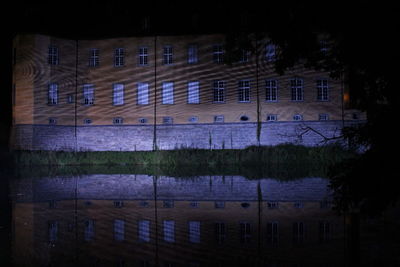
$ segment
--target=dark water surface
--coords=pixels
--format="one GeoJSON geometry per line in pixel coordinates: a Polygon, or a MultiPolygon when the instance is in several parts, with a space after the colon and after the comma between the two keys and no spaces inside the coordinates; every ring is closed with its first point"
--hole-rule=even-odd
{"type": "MultiPolygon", "coordinates": [[[[9,179],[11,230],[8,265],[16,266],[192,266],[350,266],[351,258],[351,221],[347,215],[339,216],[332,208],[332,193],[329,188],[329,179],[317,177],[302,177],[283,180],[274,178],[249,179],[245,177],[232,175],[218,176],[175,177],[139,174],[120,174],[26,175],[9,179]]],[[[368,265],[384,257],[392,256],[394,247],[388,250],[376,240],[376,236],[382,236],[382,220],[373,219],[365,223],[366,231],[373,237],[366,237],[360,251],[364,263],[368,265]]],[[[4,208],[2,215],[8,216],[4,208]]]]}

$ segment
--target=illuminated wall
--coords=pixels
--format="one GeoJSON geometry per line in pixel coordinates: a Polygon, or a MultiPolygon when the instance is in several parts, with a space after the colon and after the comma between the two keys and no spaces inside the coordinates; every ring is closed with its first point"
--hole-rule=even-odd
{"type": "Polygon", "coordinates": [[[18,149],[77,150],[150,150],[154,148],[171,149],[182,147],[213,148],[241,148],[259,143],[267,145],[290,142],[299,142],[308,145],[317,145],[321,140],[321,135],[309,133],[298,139],[304,125],[312,127],[327,137],[338,135],[343,124],[342,119],[360,119],[349,116],[343,111],[343,82],[329,78],[329,73],[310,70],[298,65],[281,76],[274,72],[273,60],[266,40],[257,44],[257,51],[250,54],[240,62],[229,64],[220,61],[225,36],[213,34],[189,36],[153,36],[118,38],[98,40],[69,40],[40,35],[18,35],[14,41],[15,61],[13,71],[14,95],[13,118],[13,148],[18,149]],[[123,86],[123,92],[118,101],[114,88],[123,86]],[[51,86],[56,86],[55,100],[49,100],[51,86]],[[145,96],[138,91],[143,89],[145,85],[145,96]],[[55,54],[57,59],[49,58],[55,54]]]}

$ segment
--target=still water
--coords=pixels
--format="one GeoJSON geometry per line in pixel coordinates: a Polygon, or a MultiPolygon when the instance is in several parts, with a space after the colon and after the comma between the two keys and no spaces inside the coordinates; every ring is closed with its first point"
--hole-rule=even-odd
{"type": "Polygon", "coordinates": [[[10,260],[13,266],[158,266],[164,267],[227,266],[346,266],[349,255],[346,217],[338,215],[332,208],[332,193],[328,187],[329,179],[317,177],[302,177],[285,180],[273,178],[250,179],[245,177],[232,175],[218,176],[173,177],[158,175],[132,174],[88,174],[36,176],[31,174],[9,180],[10,189],[12,229],[10,260]]]}

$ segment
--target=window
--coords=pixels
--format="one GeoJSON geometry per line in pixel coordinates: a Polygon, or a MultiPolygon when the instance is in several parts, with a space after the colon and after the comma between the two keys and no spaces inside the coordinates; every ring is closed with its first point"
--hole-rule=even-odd
{"type": "Polygon", "coordinates": [[[248,80],[241,80],[240,82],[239,80],[238,97],[238,101],[241,102],[250,102],[250,81],[248,80]]]}
{"type": "Polygon", "coordinates": [[[265,60],[268,62],[272,62],[276,60],[276,46],[273,44],[270,43],[265,46],[265,60]]]}
{"type": "Polygon", "coordinates": [[[83,104],[86,105],[93,105],[94,103],[94,86],[91,84],[87,84],[83,85],[83,104]]]}
{"type": "Polygon", "coordinates": [[[301,244],[304,242],[305,236],[305,227],[303,222],[296,222],[294,223],[293,224],[293,240],[294,244],[301,244]]]}
{"type": "Polygon", "coordinates": [[[319,224],[319,241],[320,243],[324,243],[329,241],[331,237],[331,226],[329,222],[325,221],[320,221],[319,224]]]}
{"type": "Polygon", "coordinates": [[[124,84],[116,83],[118,84],[113,84],[113,105],[123,105],[124,103],[124,84]]]}
{"type": "Polygon", "coordinates": [[[215,232],[216,242],[219,244],[223,244],[226,238],[226,227],[225,223],[221,222],[217,222],[216,224],[215,222],[215,232]]]}
{"type": "Polygon", "coordinates": [[[165,65],[169,65],[173,63],[173,51],[172,46],[164,46],[163,51],[163,64],[165,65]]]}
{"type": "Polygon", "coordinates": [[[59,63],[59,52],[58,47],[52,45],[48,47],[48,64],[53,65],[58,65],[59,63]]]}
{"type": "Polygon", "coordinates": [[[225,208],[225,202],[223,201],[215,201],[214,203],[214,207],[217,209],[221,209],[225,208]]]}
{"type": "Polygon", "coordinates": [[[189,204],[190,207],[193,208],[198,208],[199,206],[199,202],[197,201],[191,201],[189,204]]]}
{"type": "Polygon", "coordinates": [[[84,222],[84,240],[87,241],[92,241],[94,239],[95,233],[95,221],[90,219],[84,222]]]}
{"type": "Polygon", "coordinates": [[[267,207],[270,209],[278,209],[279,205],[279,203],[277,202],[267,202],[267,207]]]}
{"type": "Polygon", "coordinates": [[[118,208],[122,208],[124,205],[123,201],[114,201],[114,207],[118,208]]]}
{"type": "Polygon", "coordinates": [[[193,44],[192,44],[188,46],[188,64],[193,64],[198,63],[198,49],[197,45],[193,44]]]}
{"type": "Polygon", "coordinates": [[[56,83],[52,83],[48,85],[48,104],[51,105],[57,105],[58,103],[58,84],[56,83]]]}
{"type": "Polygon", "coordinates": [[[241,222],[240,225],[240,241],[242,244],[249,243],[251,238],[251,232],[250,223],[246,222],[241,222]]]}
{"type": "Polygon", "coordinates": [[[200,243],[201,229],[200,225],[201,225],[199,221],[189,221],[188,225],[189,227],[189,241],[192,243],[200,243]]]}
{"type": "Polygon", "coordinates": [[[277,101],[277,81],[272,79],[269,79],[265,81],[266,83],[266,96],[265,100],[270,102],[277,101]]]}
{"type": "Polygon", "coordinates": [[[49,125],[56,125],[57,123],[57,118],[50,118],[48,119],[49,125]]]}
{"type": "Polygon", "coordinates": [[[317,85],[317,100],[320,101],[328,101],[328,80],[326,79],[320,79],[316,81],[317,85]]]}
{"type": "Polygon", "coordinates": [[[174,201],[172,200],[164,200],[163,203],[163,207],[166,208],[173,208],[174,206],[174,201]]]}
{"type": "Polygon", "coordinates": [[[146,47],[140,47],[139,49],[139,53],[138,57],[139,55],[138,62],[141,67],[142,66],[148,65],[148,48],[146,47]]]}
{"type": "Polygon", "coordinates": [[[194,81],[192,82],[188,82],[188,103],[191,104],[198,104],[199,102],[199,83],[198,81],[194,81]]]}
{"type": "Polygon", "coordinates": [[[243,115],[240,117],[240,121],[248,121],[249,119],[249,117],[245,115],[243,115]]]}
{"type": "Polygon", "coordinates": [[[67,97],[67,103],[70,104],[74,103],[75,99],[74,101],[74,94],[68,94],[67,97]]]}
{"type": "Polygon", "coordinates": [[[99,49],[94,48],[90,50],[89,61],[89,66],[91,67],[95,67],[99,66],[99,49]]]}
{"type": "Polygon", "coordinates": [[[218,44],[213,46],[213,62],[216,63],[223,63],[224,61],[224,53],[223,46],[218,44]]]}
{"type": "Polygon", "coordinates": [[[163,124],[173,124],[173,118],[171,117],[163,117],[163,124]]]}
{"type": "Polygon", "coordinates": [[[140,201],[139,204],[140,207],[149,207],[149,202],[147,201],[140,201]]]}
{"type": "Polygon", "coordinates": [[[224,121],[224,116],[222,115],[218,115],[214,116],[214,122],[217,123],[223,123],[224,121]]]}
{"type": "Polygon", "coordinates": [[[267,227],[266,231],[267,237],[267,243],[270,245],[276,246],[278,243],[279,234],[278,229],[278,222],[267,222],[267,227]]]}
{"type": "Polygon", "coordinates": [[[300,114],[295,114],[293,117],[293,121],[302,121],[303,120],[303,116],[300,114]]]}
{"type": "Polygon", "coordinates": [[[188,122],[195,123],[197,123],[199,119],[197,116],[192,116],[188,118],[188,122]]]}
{"type": "Polygon", "coordinates": [[[165,242],[174,243],[175,241],[175,222],[172,220],[164,220],[163,223],[163,230],[164,240],[165,242]]]}
{"type": "Polygon", "coordinates": [[[92,120],[88,118],[85,118],[83,121],[83,123],[87,125],[92,124],[92,120]]]}
{"type": "Polygon", "coordinates": [[[144,242],[149,242],[150,240],[150,221],[148,220],[139,220],[138,223],[138,237],[139,241],[144,242]]]}
{"type": "Polygon", "coordinates": [[[174,87],[173,82],[164,82],[162,85],[162,104],[174,104],[174,87]]]}
{"type": "Polygon", "coordinates": [[[213,84],[213,102],[216,103],[223,103],[224,101],[224,92],[225,82],[223,81],[214,81],[213,84]]]}
{"type": "Polygon", "coordinates": [[[147,83],[138,83],[137,86],[137,104],[140,105],[145,105],[149,104],[149,84],[147,83]]]}
{"type": "Polygon", "coordinates": [[[296,202],[292,205],[294,205],[294,208],[299,209],[305,208],[304,207],[304,203],[302,202],[296,202]]]}
{"type": "Polygon", "coordinates": [[[58,238],[58,222],[56,221],[49,221],[48,224],[48,238],[49,242],[56,242],[58,238]]]}
{"type": "Polygon", "coordinates": [[[266,118],[266,121],[269,122],[277,121],[277,115],[275,114],[268,114],[266,118]]]}
{"type": "Polygon", "coordinates": [[[115,67],[119,67],[124,66],[124,48],[117,48],[115,49],[114,58],[114,65],[115,67]]]}
{"type": "Polygon", "coordinates": [[[291,89],[291,100],[294,101],[303,101],[303,80],[298,78],[295,78],[290,81],[291,89]]]}
{"type": "Polygon", "coordinates": [[[125,221],[123,220],[118,219],[114,220],[114,240],[119,241],[123,241],[125,238],[125,221]]]}
{"type": "Polygon", "coordinates": [[[319,120],[321,121],[325,121],[329,120],[329,115],[327,114],[319,114],[319,120]]]}
{"type": "Polygon", "coordinates": [[[123,124],[123,118],[121,117],[116,117],[114,118],[113,119],[113,124],[118,124],[116,125],[120,124],[123,124]]]}
{"type": "Polygon", "coordinates": [[[249,62],[249,58],[251,53],[250,52],[250,51],[243,49],[241,50],[240,61],[242,63],[249,62]]]}
{"type": "Polygon", "coordinates": [[[139,118],[138,122],[139,120],[139,123],[144,124],[146,124],[148,122],[147,118],[139,118]]]}

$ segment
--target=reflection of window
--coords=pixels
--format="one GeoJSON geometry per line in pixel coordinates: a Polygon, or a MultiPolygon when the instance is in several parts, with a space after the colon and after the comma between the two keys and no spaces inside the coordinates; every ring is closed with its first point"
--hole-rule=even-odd
{"type": "Polygon", "coordinates": [[[278,241],[278,222],[268,222],[267,225],[267,243],[270,245],[277,245],[278,241]]]}
{"type": "Polygon", "coordinates": [[[124,220],[116,219],[114,221],[114,240],[119,241],[123,241],[125,238],[125,224],[124,220]]]}
{"type": "Polygon", "coordinates": [[[172,243],[175,242],[175,222],[171,220],[164,220],[163,223],[163,229],[164,237],[164,241],[172,243]]]}
{"type": "Polygon", "coordinates": [[[305,236],[305,227],[303,222],[296,222],[294,223],[293,224],[293,243],[296,244],[301,244],[304,242],[305,236]]]}
{"type": "Polygon", "coordinates": [[[320,243],[326,242],[330,240],[331,234],[331,226],[329,222],[325,221],[320,221],[319,224],[319,239],[320,243]]]}
{"type": "Polygon", "coordinates": [[[138,223],[138,237],[139,241],[145,242],[149,242],[150,240],[150,221],[148,220],[139,220],[138,223]]]}
{"type": "Polygon", "coordinates": [[[48,238],[49,242],[53,242],[57,241],[58,237],[58,222],[56,221],[49,221],[48,224],[48,238]]]}
{"type": "Polygon", "coordinates": [[[221,222],[217,222],[216,224],[215,222],[215,230],[216,242],[219,244],[225,243],[224,242],[226,238],[226,227],[225,223],[221,222]]]}
{"type": "Polygon", "coordinates": [[[200,222],[198,221],[189,221],[189,241],[192,243],[200,243],[200,222]]]}
{"type": "Polygon", "coordinates": [[[251,232],[250,223],[246,222],[241,222],[240,225],[240,242],[243,243],[249,243],[251,238],[251,232]]]}
{"type": "Polygon", "coordinates": [[[84,240],[86,241],[90,241],[94,239],[95,233],[95,224],[94,220],[89,219],[84,222],[84,240]]]}

